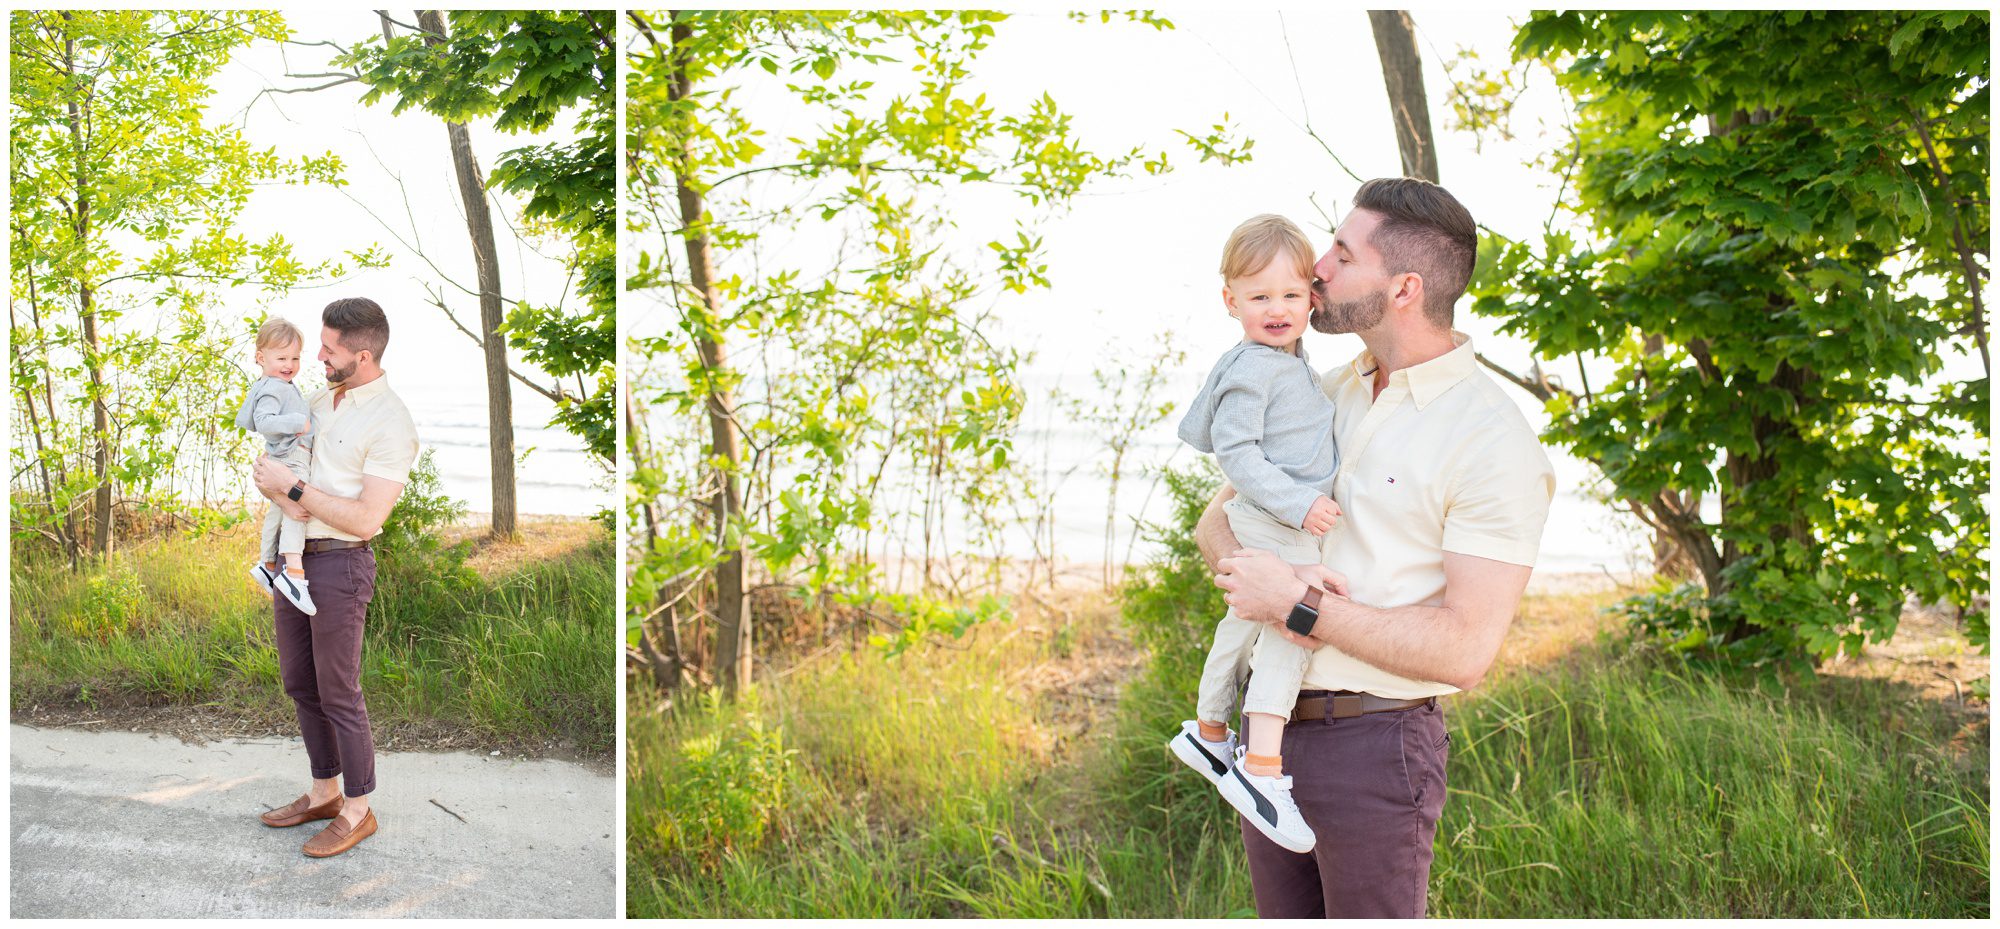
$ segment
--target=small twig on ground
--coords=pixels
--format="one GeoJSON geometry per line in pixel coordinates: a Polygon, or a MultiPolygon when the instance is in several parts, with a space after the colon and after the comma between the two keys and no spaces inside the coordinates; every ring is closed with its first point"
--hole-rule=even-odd
{"type": "Polygon", "coordinates": [[[52,746],[43,746],[51,751],[59,753],[66,754],[65,750],[58,749],[52,746]]]}
{"type": "Polygon", "coordinates": [[[437,807],[458,820],[462,823],[470,824],[464,817],[444,806],[434,799],[429,799],[428,802],[437,807]]]}

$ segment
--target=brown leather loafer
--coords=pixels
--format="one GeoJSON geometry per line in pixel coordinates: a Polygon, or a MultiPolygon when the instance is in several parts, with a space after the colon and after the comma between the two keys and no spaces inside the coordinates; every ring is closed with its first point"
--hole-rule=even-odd
{"type": "Polygon", "coordinates": [[[317,806],[311,806],[308,795],[303,795],[287,806],[261,814],[260,819],[265,825],[276,828],[292,827],[310,821],[331,819],[338,815],[344,804],[344,797],[336,794],[333,798],[317,806]]]}
{"type": "Polygon", "coordinates": [[[342,854],[378,831],[376,820],[371,809],[350,832],[342,820],[337,818],[303,846],[303,853],[310,857],[324,858],[342,854]]]}

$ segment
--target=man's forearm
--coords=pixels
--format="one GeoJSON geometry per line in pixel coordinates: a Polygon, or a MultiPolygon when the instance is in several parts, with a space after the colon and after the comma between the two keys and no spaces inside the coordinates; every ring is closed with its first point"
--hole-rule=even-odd
{"type": "Polygon", "coordinates": [[[333,495],[308,484],[302,494],[301,501],[314,517],[337,530],[368,540],[381,531],[381,519],[373,515],[368,507],[359,499],[333,495]]]}
{"type": "Polygon", "coordinates": [[[1224,504],[1235,496],[1235,490],[1226,482],[1219,489],[1198,520],[1195,531],[1195,539],[1199,552],[1211,571],[1219,571],[1221,560],[1228,557],[1240,547],[1236,536],[1230,528],[1224,504]]]}
{"type": "Polygon", "coordinates": [[[1390,608],[1371,607],[1342,597],[1326,596],[1312,637],[1360,660],[1401,677],[1445,683],[1466,690],[1477,684],[1489,663],[1492,652],[1465,648],[1469,639],[1479,637],[1479,630],[1459,611],[1447,606],[1414,605],[1390,608]]]}

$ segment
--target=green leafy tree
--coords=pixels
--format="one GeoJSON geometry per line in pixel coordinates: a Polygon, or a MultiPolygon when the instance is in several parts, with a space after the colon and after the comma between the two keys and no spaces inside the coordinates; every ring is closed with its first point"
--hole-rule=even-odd
{"type": "MultiPolygon", "coordinates": [[[[1502,330],[1529,339],[1541,358],[1605,354],[1617,365],[1610,382],[1567,390],[1538,377],[1516,380],[1545,399],[1553,422],[1546,436],[1600,467],[1621,498],[1690,556],[1703,587],[1676,622],[1683,643],[1826,657],[1893,634],[1906,596],[1970,607],[1987,586],[1988,354],[1983,305],[1989,229],[1988,14],[1981,12],[1537,12],[1517,34],[1516,58],[1546,61],[1577,108],[1568,207],[1585,221],[1579,233],[1550,230],[1539,243],[1493,241],[1474,289],[1477,312],[1503,318],[1502,330]],[[1720,519],[1708,520],[1691,502],[1704,494],[1720,501],[1720,519]],[[1947,373],[1947,357],[1978,360],[1974,374],[1947,373]]],[[[1985,613],[1974,611],[1972,634],[1984,644],[1985,613]]]]}
{"type": "MultiPolygon", "coordinates": [[[[1070,118],[1047,93],[1008,113],[968,87],[971,66],[1006,17],[987,12],[715,12],[631,13],[637,37],[628,61],[629,216],[641,241],[628,254],[629,289],[655,292],[672,320],[667,332],[634,338],[636,402],[655,415],[640,427],[665,433],[634,445],[660,454],[634,460],[630,490],[636,523],[651,527],[634,552],[629,600],[638,616],[713,615],[715,680],[730,690],[750,679],[752,626],[747,593],[752,562],[774,577],[798,577],[806,589],[868,598],[872,569],[852,556],[903,526],[898,514],[878,505],[900,475],[912,475],[900,516],[914,519],[927,581],[933,552],[949,551],[947,508],[978,521],[997,517],[1022,396],[1013,375],[1020,356],[981,334],[995,296],[1048,285],[1036,224],[1099,179],[1167,169],[1166,155],[1137,149],[1101,154],[1076,141],[1070,118]],[[1019,224],[1008,230],[960,230],[947,209],[953,197],[1011,190],[1023,205],[1019,224]],[[763,106],[804,108],[817,130],[802,138],[772,139],[740,96],[753,91],[763,106]]],[[[1249,149],[1218,131],[1189,138],[1206,159],[1241,160],[1249,149]]]]}
{"type": "MultiPolygon", "coordinates": [[[[16,416],[14,527],[53,538],[73,559],[82,551],[107,552],[113,547],[114,505],[123,498],[158,501],[188,496],[207,499],[218,463],[240,471],[248,441],[228,423],[244,384],[233,358],[250,326],[215,322],[225,298],[240,299],[240,286],[268,300],[299,283],[341,274],[338,264],[301,262],[281,234],[254,240],[234,227],[255,185],[270,183],[337,182],[341,163],[331,154],[288,161],[254,146],[238,131],[205,122],[211,79],[239,46],[286,35],[282,18],[267,12],[75,11],[17,11],[10,15],[11,383],[16,416]]],[[[364,265],[378,259],[364,252],[353,257],[364,265]]]]}
{"type": "Polygon", "coordinates": [[[509,134],[543,132],[566,118],[573,124],[575,141],[522,146],[503,153],[484,186],[521,196],[530,226],[563,238],[572,250],[565,263],[573,273],[582,307],[511,300],[501,323],[496,283],[485,330],[500,333],[525,359],[557,380],[552,387],[515,377],[556,402],[556,423],[580,439],[608,468],[614,456],[617,274],[615,268],[615,25],[610,10],[423,12],[416,31],[367,41],[338,60],[369,86],[365,103],[393,99],[396,114],[414,106],[455,124],[491,117],[495,129],[509,134]]]}

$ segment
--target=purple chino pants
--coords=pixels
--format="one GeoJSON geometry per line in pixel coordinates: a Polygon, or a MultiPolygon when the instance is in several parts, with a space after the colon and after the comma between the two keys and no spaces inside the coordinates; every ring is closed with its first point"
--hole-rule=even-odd
{"type": "Polygon", "coordinates": [[[1258,913],[1261,918],[1420,918],[1425,916],[1433,837],[1445,800],[1445,766],[1449,743],[1440,706],[1436,704],[1342,719],[1304,720],[1287,724],[1281,745],[1285,771],[1293,780],[1292,795],[1304,819],[1317,835],[1312,853],[1292,853],[1268,840],[1245,820],[1242,827],[1258,913]]]}
{"type": "Polygon", "coordinates": [[[375,591],[376,563],[372,549],[363,547],[304,554],[303,567],[318,614],[308,617],[281,595],[274,598],[276,641],[284,690],[295,702],[300,729],[314,779],[343,776],[343,793],[350,798],[366,795],[375,789],[374,750],[366,706],[360,688],[361,652],[366,609],[375,591]]]}

